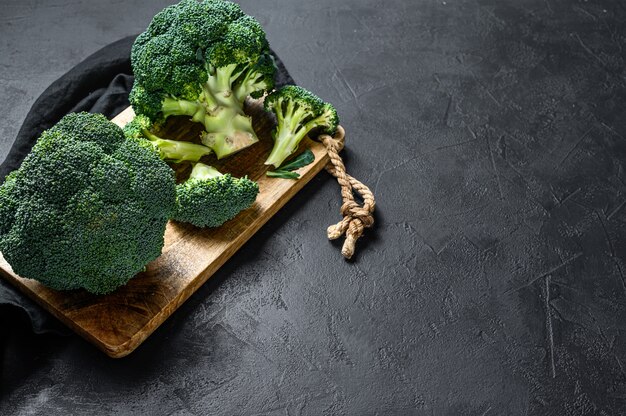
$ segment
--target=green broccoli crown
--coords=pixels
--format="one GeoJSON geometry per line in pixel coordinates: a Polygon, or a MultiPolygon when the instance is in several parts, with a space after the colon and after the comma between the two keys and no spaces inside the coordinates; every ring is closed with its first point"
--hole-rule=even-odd
{"type": "Polygon", "coordinates": [[[234,65],[232,91],[237,86],[237,77],[244,78],[243,73],[260,71],[266,82],[254,84],[254,90],[246,93],[258,95],[273,87],[274,67],[270,68],[262,63],[269,52],[269,46],[262,28],[255,19],[244,14],[239,6],[230,2],[219,0],[184,0],[179,3],[166,8],[155,16],[146,31],[137,38],[132,48],[131,59],[136,82],[129,98],[137,114],[144,114],[154,120],[159,116],[162,101],[166,97],[192,101],[199,99],[211,72],[216,68],[234,65]]]}
{"type": "Polygon", "coordinates": [[[175,184],[173,172],[157,155],[134,140],[126,140],[121,129],[100,114],[74,113],[66,116],[56,125],[43,133],[19,169],[11,173],[0,188],[0,250],[16,273],[27,278],[33,278],[52,288],[62,290],[83,288],[93,293],[107,293],[126,283],[148,263],[160,255],[166,222],[175,206],[175,184]]]}
{"type": "Polygon", "coordinates": [[[175,211],[171,219],[178,221],[190,223],[198,227],[216,227],[235,217],[238,213],[252,205],[256,199],[259,189],[257,183],[245,177],[236,179],[229,174],[222,174],[212,167],[198,162],[194,167],[188,180],[178,185],[176,190],[177,198],[175,211]]]}
{"type": "Polygon", "coordinates": [[[277,126],[273,133],[275,144],[265,164],[272,165],[278,168],[290,154],[296,151],[301,140],[310,132],[333,135],[336,131],[339,121],[337,112],[333,105],[324,101],[314,94],[299,86],[288,85],[268,95],[264,102],[265,109],[274,113],[277,119],[277,126]]]}
{"type": "Polygon", "coordinates": [[[264,29],[260,25],[252,16],[244,15],[230,23],[228,30],[220,40],[210,45],[206,52],[206,60],[212,67],[223,67],[233,64],[242,65],[253,64],[257,62],[265,52],[269,51],[269,45],[265,37],[264,29]]]}
{"type": "Polygon", "coordinates": [[[153,120],[158,120],[160,115],[162,101],[163,103],[164,96],[163,92],[158,90],[150,91],[140,84],[135,80],[133,84],[133,87],[129,95],[129,100],[136,114],[144,115],[153,120]]]}
{"type": "Polygon", "coordinates": [[[149,117],[142,115],[136,115],[132,120],[123,127],[123,131],[124,135],[128,138],[135,139],[146,139],[143,132],[148,131],[152,128],[153,124],[149,117]]]}

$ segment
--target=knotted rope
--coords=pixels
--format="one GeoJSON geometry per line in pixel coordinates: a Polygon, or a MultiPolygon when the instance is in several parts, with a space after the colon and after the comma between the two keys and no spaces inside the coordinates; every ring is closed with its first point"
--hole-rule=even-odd
{"type": "Polygon", "coordinates": [[[334,240],[345,234],[346,238],[342,248],[342,255],[349,260],[354,255],[356,241],[363,233],[365,228],[372,227],[374,221],[373,214],[375,207],[375,197],[367,186],[346,173],[345,166],[338,153],[344,148],[345,130],[339,125],[334,137],[320,134],[319,138],[326,148],[330,159],[329,163],[325,167],[328,172],[336,178],[341,188],[343,203],[340,210],[343,219],[338,223],[328,227],[327,234],[329,239],[334,240]],[[361,195],[363,202],[362,207],[354,198],[355,192],[361,195]]]}

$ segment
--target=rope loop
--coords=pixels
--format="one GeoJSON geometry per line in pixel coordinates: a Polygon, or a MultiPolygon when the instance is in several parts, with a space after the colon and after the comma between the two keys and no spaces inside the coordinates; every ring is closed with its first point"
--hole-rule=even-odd
{"type": "Polygon", "coordinates": [[[365,228],[373,227],[374,221],[373,214],[375,207],[375,199],[370,189],[364,184],[347,174],[343,161],[339,155],[345,144],[345,130],[339,125],[334,137],[320,134],[319,138],[326,148],[330,159],[325,169],[336,178],[341,188],[343,203],[340,210],[343,219],[336,224],[329,226],[327,230],[328,238],[332,240],[337,239],[345,234],[346,238],[342,248],[342,255],[348,260],[354,255],[356,242],[362,235],[365,228]],[[359,194],[363,200],[362,206],[354,198],[355,193],[359,194]]]}

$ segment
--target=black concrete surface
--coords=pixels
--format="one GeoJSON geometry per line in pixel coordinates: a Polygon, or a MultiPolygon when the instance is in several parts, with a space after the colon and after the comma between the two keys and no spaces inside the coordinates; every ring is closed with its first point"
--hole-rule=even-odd
{"type": "MultiPolygon", "coordinates": [[[[326,242],[324,228],[338,218],[339,190],[327,174],[320,174],[270,222],[137,351],[125,359],[111,360],[77,337],[34,336],[25,321],[4,339],[5,353],[18,359],[2,361],[0,414],[301,415],[626,415],[626,253],[626,102],[624,53],[626,8],[621,1],[598,0],[334,1],[242,1],[242,7],[265,25],[270,41],[298,82],[336,105],[348,132],[346,159],[349,172],[371,185],[378,199],[377,226],[361,241],[355,262],[342,261],[337,244],[326,242]]],[[[164,2],[32,1],[2,0],[0,7],[0,149],[6,152],[29,106],[50,82],[104,44],[141,30],[164,2]]]]}

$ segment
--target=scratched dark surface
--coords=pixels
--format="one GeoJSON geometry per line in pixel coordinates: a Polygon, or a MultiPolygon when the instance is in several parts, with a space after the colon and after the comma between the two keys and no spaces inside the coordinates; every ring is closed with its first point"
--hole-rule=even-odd
{"type": "MultiPolygon", "coordinates": [[[[325,240],[325,227],[338,218],[339,190],[325,172],[308,185],[135,353],[124,359],[113,361],[76,336],[32,335],[26,321],[14,316],[3,332],[0,414],[303,415],[626,415],[626,207],[626,108],[625,71],[626,9],[620,1],[522,0],[455,1],[295,0],[247,1],[241,5],[265,25],[270,41],[297,82],[336,104],[348,133],[347,165],[350,173],[372,186],[379,204],[376,229],[359,242],[356,262],[342,261],[338,246],[325,240]]],[[[104,44],[141,30],[164,2],[124,2],[2,0],[0,6],[0,152],[5,155],[29,106],[50,82],[104,44]]]]}

